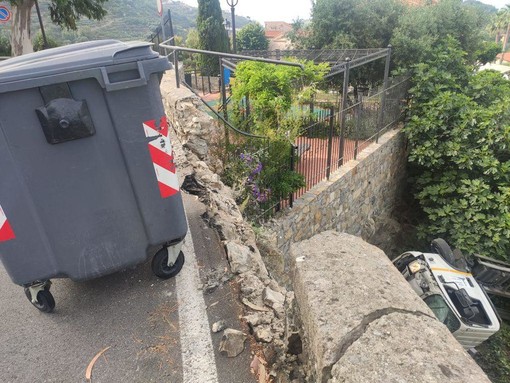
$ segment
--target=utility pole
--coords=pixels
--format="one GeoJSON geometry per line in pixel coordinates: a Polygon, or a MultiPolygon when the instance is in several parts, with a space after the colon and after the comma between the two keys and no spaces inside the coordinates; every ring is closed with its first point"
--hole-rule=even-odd
{"type": "Polygon", "coordinates": [[[43,48],[46,49],[49,47],[43,24],[39,6],[38,1],[39,0],[35,0],[35,2],[36,10],[40,26],[43,40],[43,48]]]}

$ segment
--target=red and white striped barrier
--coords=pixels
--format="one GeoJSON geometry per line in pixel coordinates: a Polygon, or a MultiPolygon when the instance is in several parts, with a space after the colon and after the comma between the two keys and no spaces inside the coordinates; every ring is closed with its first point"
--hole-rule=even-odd
{"type": "Polygon", "coordinates": [[[8,220],[4,211],[0,205],[0,242],[4,242],[15,238],[15,235],[13,230],[8,220]]]}
{"type": "Polygon", "coordinates": [[[143,123],[144,132],[146,137],[155,139],[149,142],[148,146],[158,182],[160,193],[162,198],[166,198],[175,195],[179,190],[179,182],[176,173],[176,169],[174,161],[174,155],[168,133],[168,123],[165,115],[160,121],[160,127],[156,127],[156,120],[147,121],[143,123]]]}

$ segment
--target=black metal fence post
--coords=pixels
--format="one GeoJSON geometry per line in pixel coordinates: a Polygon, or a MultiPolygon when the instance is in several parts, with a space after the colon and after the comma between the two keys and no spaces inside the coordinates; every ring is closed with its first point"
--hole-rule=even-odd
{"type": "Polygon", "coordinates": [[[178,57],[178,51],[174,51],[174,66],[176,81],[176,87],[179,88],[180,88],[179,68],[178,57]]]}
{"type": "Polygon", "coordinates": [[[156,31],[156,38],[157,51],[160,52],[160,44],[161,43],[160,36],[160,32],[159,27],[156,31]]]}
{"type": "Polygon", "coordinates": [[[355,137],[354,158],[355,161],[357,158],[358,153],[359,149],[359,133],[361,129],[362,122],[363,106],[363,96],[360,91],[360,93],[358,93],[358,104],[356,108],[356,118],[355,133],[354,131],[355,137]]]}
{"type": "MultiPolygon", "coordinates": [[[[223,61],[222,57],[219,57],[220,71],[220,78],[219,76],[222,102],[223,114],[224,118],[228,123],[228,115],[227,106],[226,91],[224,75],[223,70],[223,61]]],[[[225,147],[227,148],[226,152],[228,157],[229,149],[229,134],[227,124],[224,123],[225,139],[225,147]]]]}
{"type": "MultiPolygon", "coordinates": [[[[168,18],[169,30],[170,34],[169,34],[171,38],[174,38],[175,36],[174,32],[172,19],[171,14],[171,12],[169,8],[167,12],[168,18]]],[[[174,41],[173,41],[174,43],[176,42],[174,41]]]]}
{"type": "MultiPolygon", "coordinates": [[[[295,170],[295,154],[297,147],[293,144],[291,143],[290,147],[291,151],[290,156],[290,170],[293,171],[295,170]]],[[[289,205],[292,209],[293,205],[293,201],[294,197],[292,191],[289,195],[289,205]]]]}
{"type": "Polygon", "coordinates": [[[345,63],[344,80],[343,85],[341,119],[340,141],[339,154],[339,166],[343,165],[344,161],[345,135],[345,131],[346,111],[348,104],[347,105],[348,97],[349,76],[350,68],[350,58],[346,58],[345,63]]]}
{"type": "Polygon", "coordinates": [[[330,112],[329,119],[329,127],[328,146],[327,161],[326,176],[328,180],[329,180],[331,172],[332,152],[333,137],[334,125],[334,107],[330,107],[329,114],[330,112]]]}
{"type": "Polygon", "coordinates": [[[384,77],[383,91],[381,97],[380,108],[380,112],[378,118],[378,124],[375,143],[378,143],[380,132],[383,127],[385,110],[386,96],[388,85],[389,72],[390,66],[392,46],[389,44],[386,59],[384,77]]]}
{"type": "Polygon", "coordinates": [[[219,60],[220,66],[220,78],[221,86],[222,104],[223,112],[225,120],[229,121],[228,120],[227,100],[226,89],[223,62],[223,60],[220,56],[219,60]]]}

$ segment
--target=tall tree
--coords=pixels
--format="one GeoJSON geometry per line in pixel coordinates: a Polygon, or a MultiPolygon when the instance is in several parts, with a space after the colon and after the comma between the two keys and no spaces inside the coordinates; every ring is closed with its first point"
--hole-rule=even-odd
{"type": "MultiPolygon", "coordinates": [[[[198,32],[196,28],[191,28],[188,33],[185,40],[185,46],[189,48],[200,49],[200,44],[198,32]]],[[[187,53],[183,52],[181,56],[183,58],[185,66],[188,66],[196,69],[200,63],[200,55],[198,54],[187,53]]]]}
{"type": "Polygon", "coordinates": [[[508,124],[510,116],[510,82],[494,71],[474,72],[471,65],[467,65],[465,52],[461,51],[459,42],[450,37],[439,43],[426,61],[415,65],[413,79],[411,115],[405,129],[410,146],[409,158],[414,176],[416,195],[426,217],[420,225],[420,230],[426,238],[443,237],[467,254],[482,254],[508,261],[510,257],[510,128],[508,124]]]}
{"type": "MultiPolygon", "coordinates": [[[[107,0],[51,0],[48,8],[52,22],[66,29],[77,30],[76,22],[82,16],[92,19],[101,20],[106,13],[102,6],[107,0]]],[[[8,0],[12,8],[13,13],[11,31],[11,39],[12,55],[16,56],[33,51],[32,45],[30,24],[31,20],[31,11],[37,0],[8,0]]]]}
{"type": "Polygon", "coordinates": [[[409,67],[416,63],[426,61],[435,51],[438,45],[450,36],[460,43],[460,48],[466,53],[468,62],[475,63],[483,48],[483,30],[485,21],[471,6],[463,4],[462,0],[441,0],[437,4],[420,7],[411,7],[400,19],[399,24],[395,31],[391,42],[395,49],[395,61],[401,66],[409,67]]]}
{"type": "MultiPolygon", "coordinates": [[[[200,48],[206,50],[225,52],[229,52],[229,41],[227,33],[223,23],[223,19],[221,10],[219,0],[198,0],[198,5],[197,28],[199,36],[200,48]]],[[[219,74],[219,62],[217,57],[209,55],[202,55],[202,64],[204,74],[215,75],[219,74]]]]}
{"type": "Polygon", "coordinates": [[[500,42],[503,31],[503,30],[506,26],[502,17],[501,18],[502,14],[503,13],[499,12],[497,14],[493,15],[490,22],[487,27],[490,34],[494,36],[495,36],[495,42],[498,43],[500,42]]]}
{"type": "Polygon", "coordinates": [[[268,48],[269,43],[267,38],[263,27],[259,23],[253,22],[243,27],[239,32],[236,39],[238,46],[240,50],[264,50],[268,48]]]}
{"type": "Polygon", "coordinates": [[[508,44],[510,36],[510,5],[506,5],[506,6],[507,7],[500,11],[499,16],[501,24],[504,28],[505,32],[504,37],[502,53],[501,58],[499,63],[502,64],[504,56],[504,54],[508,48],[508,44]]]}
{"type": "Polygon", "coordinates": [[[370,48],[387,46],[400,16],[405,11],[401,1],[396,0],[318,0],[313,5],[312,12],[311,35],[307,39],[309,47],[319,48],[370,48]]]}

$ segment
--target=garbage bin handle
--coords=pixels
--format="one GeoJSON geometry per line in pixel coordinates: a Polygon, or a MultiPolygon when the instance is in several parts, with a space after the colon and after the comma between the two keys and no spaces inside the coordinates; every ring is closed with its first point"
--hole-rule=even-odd
{"type": "Polygon", "coordinates": [[[105,86],[107,92],[121,90],[133,87],[137,87],[142,86],[147,84],[147,80],[143,65],[141,61],[137,61],[137,66],[138,72],[140,77],[137,79],[115,82],[114,83],[110,82],[109,75],[105,67],[100,68],[105,86]]]}

